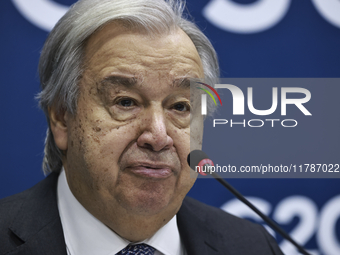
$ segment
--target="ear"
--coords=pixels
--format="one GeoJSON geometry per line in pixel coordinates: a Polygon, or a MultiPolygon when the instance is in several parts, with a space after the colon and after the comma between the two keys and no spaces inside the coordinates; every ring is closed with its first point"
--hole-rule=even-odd
{"type": "Polygon", "coordinates": [[[57,112],[55,108],[53,107],[52,107],[48,109],[49,113],[50,123],[50,127],[54,137],[55,142],[58,148],[63,151],[67,150],[67,144],[68,140],[67,131],[67,111],[65,111],[61,113],[57,112]]]}

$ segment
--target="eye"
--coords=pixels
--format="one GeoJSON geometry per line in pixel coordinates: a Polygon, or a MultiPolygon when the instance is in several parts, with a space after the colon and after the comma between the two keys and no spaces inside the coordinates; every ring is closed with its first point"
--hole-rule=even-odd
{"type": "Polygon", "coordinates": [[[183,112],[191,110],[190,109],[190,107],[185,103],[177,103],[173,106],[173,110],[174,109],[177,111],[183,112]]]}
{"type": "Polygon", "coordinates": [[[134,106],[136,105],[134,101],[132,99],[126,98],[124,98],[120,100],[116,103],[119,105],[123,107],[129,107],[134,106]]]}

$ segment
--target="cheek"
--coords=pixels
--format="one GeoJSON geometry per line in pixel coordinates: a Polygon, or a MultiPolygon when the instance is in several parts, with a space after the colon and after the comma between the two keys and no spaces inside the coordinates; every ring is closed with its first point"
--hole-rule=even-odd
{"type": "Polygon", "coordinates": [[[128,148],[137,138],[138,129],[138,125],[131,122],[127,124],[105,125],[99,125],[91,129],[93,130],[98,130],[88,135],[89,141],[94,159],[98,161],[98,165],[104,165],[106,171],[111,169],[113,167],[118,167],[119,160],[122,155],[128,148]]]}
{"type": "Polygon", "coordinates": [[[178,180],[177,181],[177,189],[176,196],[174,196],[178,203],[181,203],[184,198],[190,190],[194,184],[197,178],[197,173],[190,169],[190,168],[185,161],[184,163],[185,165],[186,166],[182,167],[181,174],[178,180]]]}
{"type": "Polygon", "coordinates": [[[179,194],[182,199],[192,187],[196,180],[198,174],[190,168],[187,162],[187,158],[191,150],[196,149],[201,149],[202,141],[202,136],[203,130],[201,120],[191,124],[193,128],[175,129],[170,132],[174,141],[174,145],[176,148],[181,164],[181,174],[178,180],[177,186],[179,194]]]}
{"type": "Polygon", "coordinates": [[[192,149],[192,140],[190,137],[190,130],[189,128],[184,130],[177,130],[178,136],[174,143],[177,149],[181,164],[181,174],[178,180],[177,186],[178,188],[179,198],[177,199],[183,199],[192,187],[195,182],[197,177],[197,173],[194,172],[189,166],[187,162],[187,158],[189,154],[192,149]]]}
{"type": "Polygon", "coordinates": [[[201,118],[196,118],[191,121],[190,136],[190,151],[195,150],[200,150],[202,149],[203,131],[203,117],[199,117],[201,118]]]}
{"type": "Polygon", "coordinates": [[[70,150],[68,151],[69,157],[68,164],[79,171],[82,174],[89,175],[95,182],[97,175],[104,180],[109,177],[111,180],[116,177],[119,171],[118,162],[121,156],[127,148],[136,137],[138,124],[132,122],[126,123],[115,123],[104,118],[87,118],[87,116],[80,116],[73,126],[69,141],[70,150]],[[76,161],[78,166],[73,165],[76,161]]]}
{"type": "Polygon", "coordinates": [[[187,165],[187,157],[190,152],[190,128],[186,128],[182,129],[174,128],[173,130],[169,131],[169,135],[172,137],[177,154],[180,160],[182,171],[187,165]]]}

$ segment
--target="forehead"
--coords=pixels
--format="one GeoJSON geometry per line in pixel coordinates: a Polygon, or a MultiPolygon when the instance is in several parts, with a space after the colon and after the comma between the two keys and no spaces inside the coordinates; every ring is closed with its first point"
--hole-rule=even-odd
{"type": "Polygon", "coordinates": [[[135,76],[141,76],[144,78],[151,76],[166,76],[170,79],[175,79],[179,77],[186,77],[203,78],[203,70],[201,61],[197,51],[191,39],[180,29],[168,34],[163,34],[151,35],[144,32],[129,29],[117,23],[111,23],[106,25],[90,37],[86,45],[85,52],[85,61],[86,69],[99,77],[104,78],[117,73],[135,76]]]}

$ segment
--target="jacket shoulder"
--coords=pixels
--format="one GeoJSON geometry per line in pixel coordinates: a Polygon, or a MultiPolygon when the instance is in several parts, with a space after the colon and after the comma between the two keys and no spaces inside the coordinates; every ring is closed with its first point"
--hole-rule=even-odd
{"type": "Polygon", "coordinates": [[[47,193],[51,190],[54,196],[56,193],[56,186],[58,175],[57,173],[52,173],[44,179],[36,184],[32,187],[17,194],[7,197],[0,199],[0,227],[4,224],[8,225],[11,223],[11,219],[14,218],[21,209],[28,204],[35,204],[47,198],[47,193]]]}
{"type": "Polygon", "coordinates": [[[247,220],[239,218],[224,211],[218,208],[205,204],[187,196],[184,201],[184,206],[190,208],[190,211],[194,212],[200,219],[205,221],[205,223],[209,223],[209,226],[213,226],[216,231],[223,232],[227,229],[233,228],[237,226],[237,228],[241,230],[245,228],[248,229],[257,228],[258,224],[253,223],[247,220]]]}
{"type": "Polygon", "coordinates": [[[34,250],[37,246],[41,249],[45,247],[41,240],[48,238],[47,235],[42,234],[48,232],[50,227],[54,229],[56,238],[61,244],[64,238],[59,237],[62,230],[56,200],[56,190],[58,175],[58,173],[52,173],[33,187],[22,192],[2,199],[0,201],[0,238],[1,242],[0,249],[0,254],[6,254],[17,249],[25,249],[29,250],[30,246],[34,250]]]}
{"type": "Polygon", "coordinates": [[[3,227],[8,227],[13,221],[13,220],[17,214],[25,200],[29,197],[30,192],[32,188],[31,188],[24,191],[14,195],[0,199],[0,230],[2,231],[3,227]]]}
{"type": "Polygon", "coordinates": [[[228,250],[228,254],[283,254],[277,244],[275,240],[267,231],[263,226],[235,216],[228,213],[218,208],[207,205],[189,197],[188,197],[183,200],[183,209],[191,215],[191,218],[196,217],[195,222],[199,225],[204,226],[212,232],[217,233],[215,236],[219,236],[223,241],[221,242],[224,249],[228,250]]]}
{"type": "Polygon", "coordinates": [[[217,229],[223,232],[226,228],[237,226],[240,229],[246,228],[246,229],[259,227],[259,225],[233,215],[226,212],[221,209],[205,204],[187,196],[184,201],[186,206],[190,207],[192,211],[195,211],[197,216],[204,219],[217,229]]]}

